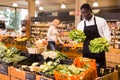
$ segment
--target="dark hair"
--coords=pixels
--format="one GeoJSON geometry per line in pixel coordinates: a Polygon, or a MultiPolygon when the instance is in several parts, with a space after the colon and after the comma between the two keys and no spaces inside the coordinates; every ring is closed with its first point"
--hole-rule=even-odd
{"type": "Polygon", "coordinates": [[[91,7],[88,3],[84,3],[80,8],[81,9],[85,9],[90,11],[91,13],[92,11],[91,7]]]}

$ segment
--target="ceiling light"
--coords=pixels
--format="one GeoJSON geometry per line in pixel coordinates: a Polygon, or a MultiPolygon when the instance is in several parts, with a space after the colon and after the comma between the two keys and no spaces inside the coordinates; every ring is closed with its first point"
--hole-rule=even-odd
{"type": "Polygon", "coordinates": [[[41,7],[40,5],[39,10],[41,10],[42,12],[43,9],[42,5],[41,7]]]}
{"type": "Polygon", "coordinates": [[[100,11],[100,9],[94,9],[91,11],[95,14],[98,14],[100,11]]]}
{"type": "Polygon", "coordinates": [[[13,3],[13,7],[18,7],[18,4],[17,3],[13,3]]]}
{"type": "Polygon", "coordinates": [[[96,0],[93,4],[93,7],[98,7],[99,5],[97,1],[96,0]]]}
{"type": "Polygon", "coordinates": [[[39,0],[35,0],[35,4],[40,4],[40,1],[39,0]]]}
{"type": "Polygon", "coordinates": [[[61,5],[62,10],[63,9],[67,8],[66,7],[66,6],[63,2],[61,5]]]}

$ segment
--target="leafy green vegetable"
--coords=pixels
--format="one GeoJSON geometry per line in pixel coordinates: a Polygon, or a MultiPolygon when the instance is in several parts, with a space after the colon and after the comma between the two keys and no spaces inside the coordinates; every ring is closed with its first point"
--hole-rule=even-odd
{"type": "Polygon", "coordinates": [[[0,60],[1,62],[10,63],[14,63],[14,64],[27,58],[27,57],[23,56],[19,56],[21,55],[17,53],[19,52],[17,48],[13,47],[7,48],[6,47],[3,43],[0,43],[0,60]]]}
{"type": "Polygon", "coordinates": [[[104,38],[96,38],[90,41],[89,50],[93,53],[99,53],[103,51],[108,51],[108,47],[110,46],[109,42],[104,38]]]}
{"type": "Polygon", "coordinates": [[[55,70],[63,74],[67,74],[69,76],[73,75],[77,75],[81,73],[82,72],[83,72],[87,69],[75,67],[74,65],[63,65],[59,64],[56,68],[55,70]]]}
{"type": "Polygon", "coordinates": [[[0,58],[2,58],[6,55],[4,53],[8,52],[7,51],[7,49],[5,45],[1,42],[0,43],[0,58]]]}
{"type": "Polygon", "coordinates": [[[70,31],[70,33],[68,35],[71,39],[79,43],[84,41],[86,37],[84,33],[85,32],[83,32],[80,30],[74,30],[70,31]]]}

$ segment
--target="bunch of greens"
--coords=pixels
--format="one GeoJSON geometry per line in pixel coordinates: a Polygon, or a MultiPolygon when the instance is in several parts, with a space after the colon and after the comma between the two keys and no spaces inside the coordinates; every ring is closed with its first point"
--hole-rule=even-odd
{"type": "Polygon", "coordinates": [[[86,37],[83,31],[79,30],[74,30],[70,31],[70,33],[68,35],[72,40],[79,43],[84,41],[86,37]]]}
{"type": "Polygon", "coordinates": [[[12,47],[8,48],[4,53],[0,53],[5,55],[1,58],[1,62],[10,63],[14,63],[14,64],[23,60],[27,58],[28,57],[22,56],[17,52],[20,52],[16,49],[18,48],[12,47]]]}
{"type": "Polygon", "coordinates": [[[93,53],[99,53],[103,51],[108,51],[108,47],[110,46],[109,42],[104,38],[96,38],[90,41],[89,50],[93,53]]]}
{"type": "Polygon", "coordinates": [[[28,57],[22,56],[20,55],[18,50],[16,50],[18,49],[14,47],[6,48],[6,46],[2,43],[0,43],[0,62],[9,63],[7,64],[11,63],[15,63],[14,64],[27,58],[28,57]]]}
{"type": "Polygon", "coordinates": [[[66,59],[68,57],[66,55],[58,51],[47,51],[40,54],[44,57],[44,61],[45,60],[49,58],[53,59],[54,60],[66,59]]]}
{"type": "Polygon", "coordinates": [[[61,73],[61,74],[65,74],[69,76],[76,75],[80,74],[80,73],[85,71],[87,69],[75,67],[74,65],[63,65],[59,64],[56,68],[55,70],[61,73]]]}
{"type": "Polygon", "coordinates": [[[7,52],[7,48],[4,44],[0,42],[0,62],[2,57],[3,58],[5,55],[6,54],[3,54],[7,52]]]}

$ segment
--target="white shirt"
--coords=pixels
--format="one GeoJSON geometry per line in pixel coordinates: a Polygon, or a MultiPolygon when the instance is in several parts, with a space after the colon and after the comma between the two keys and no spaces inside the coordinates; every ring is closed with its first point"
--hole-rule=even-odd
{"type": "Polygon", "coordinates": [[[57,42],[57,39],[62,45],[63,43],[59,37],[58,38],[59,34],[59,33],[57,29],[54,25],[51,25],[48,30],[47,35],[47,40],[49,41],[53,41],[57,42]]]}
{"type": "MultiPolygon", "coordinates": [[[[98,30],[99,33],[101,37],[105,37],[110,43],[111,38],[110,31],[107,23],[105,19],[101,18],[102,17],[95,16],[97,26],[98,30]]],[[[78,24],[77,29],[80,30],[84,31],[84,25],[85,27],[84,22],[85,21],[86,21],[86,26],[92,25],[96,24],[94,22],[94,14],[91,19],[89,21],[84,19],[84,20],[83,20],[78,24]]]]}
{"type": "Polygon", "coordinates": [[[58,34],[58,32],[55,26],[51,25],[48,30],[47,35],[48,41],[56,41],[57,39],[57,37],[56,37],[58,34]]]}

